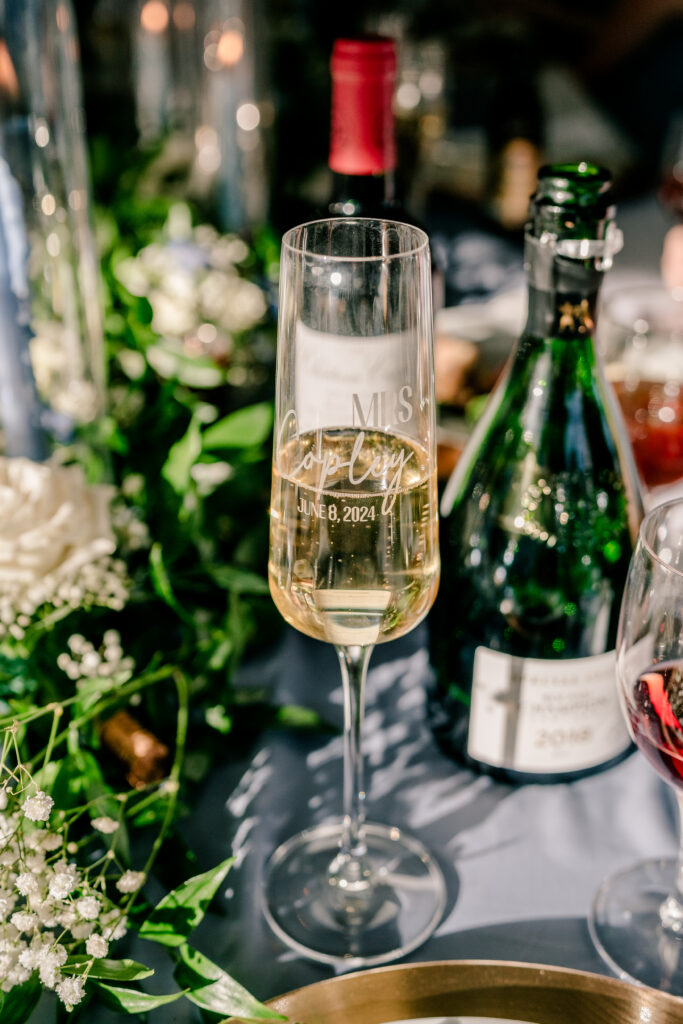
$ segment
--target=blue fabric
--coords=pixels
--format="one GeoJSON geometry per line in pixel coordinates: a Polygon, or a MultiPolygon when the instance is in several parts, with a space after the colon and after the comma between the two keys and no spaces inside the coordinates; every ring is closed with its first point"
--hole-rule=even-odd
{"type": "MultiPolygon", "coordinates": [[[[552,964],[608,974],[591,943],[585,922],[594,894],[605,877],[645,857],[675,855],[677,843],[677,810],[674,796],[637,752],[612,769],[569,784],[508,786],[459,767],[439,750],[425,720],[425,687],[429,671],[422,627],[405,639],[375,649],[367,685],[365,750],[368,819],[402,827],[420,838],[437,857],[447,878],[450,902],[438,932],[406,961],[483,958],[552,964]]],[[[262,738],[246,762],[214,772],[187,828],[195,845],[215,863],[233,849],[239,861],[229,876],[224,918],[211,915],[196,935],[196,943],[262,999],[335,975],[334,969],[300,959],[271,934],[261,912],[259,891],[266,860],[277,844],[304,827],[340,816],[342,735],[274,730],[262,738]]],[[[289,631],[280,647],[266,662],[249,667],[244,680],[259,685],[270,679],[278,701],[306,704],[341,731],[343,711],[339,668],[332,649],[289,631]]]]}

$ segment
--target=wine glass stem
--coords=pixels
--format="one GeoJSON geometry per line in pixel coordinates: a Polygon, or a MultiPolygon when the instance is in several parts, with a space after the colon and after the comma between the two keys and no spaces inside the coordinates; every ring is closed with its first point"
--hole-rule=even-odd
{"type": "Polygon", "coordinates": [[[343,827],[340,848],[340,856],[337,860],[345,863],[360,862],[366,851],[363,833],[365,793],[364,784],[364,769],[361,745],[364,710],[365,685],[369,660],[373,649],[371,645],[361,646],[336,646],[341,668],[344,696],[344,734],[343,827]]]}
{"type": "Polygon", "coordinates": [[[665,930],[683,938],[683,793],[676,792],[679,810],[679,823],[680,835],[678,856],[673,890],[660,906],[660,916],[662,925],[665,930]]]}

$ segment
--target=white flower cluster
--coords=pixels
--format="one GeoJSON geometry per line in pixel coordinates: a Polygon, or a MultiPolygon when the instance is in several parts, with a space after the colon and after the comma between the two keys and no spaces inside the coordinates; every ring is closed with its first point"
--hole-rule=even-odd
{"type": "MultiPolygon", "coordinates": [[[[112,903],[103,892],[104,871],[92,882],[89,873],[68,859],[69,845],[61,832],[43,826],[52,812],[53,800],[39,789],[28,796],[14,793],[6,786],[0,790],[0,991],[6,992],[24,983],[36,970],[43,986],[54,991],[69,1010],[81,1001],[84,993],[85,977],[71,975],[64,970],[69,954],[81,953],[84,945],[87,956],[97,959],[107,956],[110,943],[125,936],[127,924],[123,911],[112,903]]],[[[145,883],[145,873],[127,870],[121,874],[116,884],[121,893],[134,893],[145,883]]],[[[107,834],[117,831],[118,823],[113,819],[101,816],[91,822],[98,833],[107,834]]],[[[111,858],[105,856],[104,863],[111,864],[111,858]]]]}
{"type": "Polygon", "coordinates": [[[192,228],[189,209],[181,203],[172,208],[166,228],[169,242],[149,244],[136,255],[117,263],[116,273],[122,284],[134,295],[147,297],[153,309],[152,328],[167,342],[165,363],[159,350],[147,353],[157,372],[165,372],[154,360],[166,365],[172,356],[208,355],[218,363],[224,363],[232,352],[234,334],[247,330],[262,320],[267,310],[266,296],[259,286],[241,276],[236,266],[250,255],[246,242],[234,235],[221,235],[209,224],[192,228]]]}
{"type": "Polygon", "coordinates": [[[144,872],[138,872],[127,869],[121,876],[116,883],[116,887],[120,892],[128,894],[138,891],[145,882],[145,876],[144,872]]]}
{"type": "Polygon", "coordinates": [[[151,538],[148,525],[139,515],[136,509],[132,507],[122,500],[117,500],[112,503],[111,510],[111,516],[112,526],[117,538],[119,547],[125,551],[132,552],[151,547],[151,538]]]}
{"type": "Polygon", "coordinates": [[[81,360],[66,357],[73,344],[72,338],[64,338],[68,328],[56,320],[33,320],[32,327],[34,334],[30,342],[30,357],[39,395],[52,410],[63,415],[69,421],[81,424],[92,422],[101,411],[101,397],[91,375],[83,371],[81,360]]]}
{"type": "Polygon", "coordinates": [[[99,605],[120,611],[126,602],[130,587],[124,562],[113,557],[115,544],[111,528],[109,506],[113,491],[109,487],[88,485],[81,467],[33,462],[29,459],[0,457],[0,637],[9,636],[21,641],[36,612],[46,608],[65,609],[99,605]]]}
{"type": "Polygon", "coordinates": [[[57,659],[57,665],[71,680],[78,684],[91,679],[109,679],[122,676],[130,676],[135,669],[135,660],[129,656],[124,656],[120,635],[117,630],[111,629],[104,632],[102,645],[97,650],[93,644],[80,634],[73,634],[67,639],[68,652],[62,652],[57,659]]]}

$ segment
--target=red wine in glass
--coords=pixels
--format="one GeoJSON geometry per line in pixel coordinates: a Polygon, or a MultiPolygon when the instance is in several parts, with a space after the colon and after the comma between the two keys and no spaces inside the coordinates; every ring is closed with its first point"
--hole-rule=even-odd
{"type": "Polygon", "coordinates": [[[676,382],[640,380],[633,383],[619,380],[612,383],[625,420],[635,460],[643,482],[649,488],[670,484],[683,478],[683,388],[676,382]]]}
{"type": "Polygon", "coordinates": [[[633,737],[638,747],[658,773],[668,782],[677,788],[683,790],[683,661],[658,663],[640,675],[634,687],[633,698],[629,705],[628,711],[633,737]]]}
{"type": "Polygon", "coordinates": [[[683,161],[679,161],[666,174],[660,186],[658,195],[661,202],[669,211],[675,215],[678,220],[683,220],[683,161]]]}

